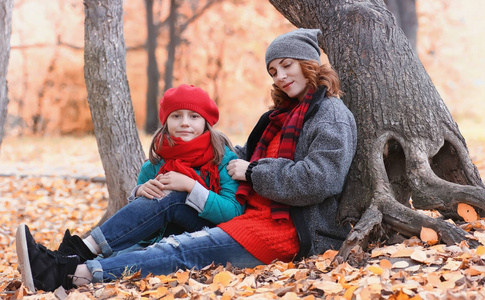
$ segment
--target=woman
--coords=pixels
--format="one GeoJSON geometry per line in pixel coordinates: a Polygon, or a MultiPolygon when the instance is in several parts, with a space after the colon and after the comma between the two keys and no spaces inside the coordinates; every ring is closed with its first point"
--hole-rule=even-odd
{"type": "MultiPolygon", "coordinates": [[[[239,158],[232,161],[227,166],[228,174],[241,182],[236,195],[238,202],[246,207],[245,213],[216,227],[193,233],[168,237],[146,249],[82,263],[81,255],[66,256],[46,249],[34,241],[25,224],[19,227],[17,242],[28,254],[28,259],[21,271],[32,275],[36,288],[40,286],[51,290],[60,285],[67,289],[91,282],[117,279],[127,270],[134,272],[141,270],[142,274],[168,274],[180,268],[201,268],[211,263],[222,264],[230,263],[241,268],[270,263],[277,259],[287,262],[307,256],[323,253],[327,249],[338,249],[349,231],[349,227],[339,227],[335,221],[339,196],[356,149],[356,126],[353,116],[338,97],[340,93],[338,76],[329,66],[320,66],[320,51],[317,41],[319,30],[311,29],[299,29],[280,36],[271,43],[266,52],[266,67],[274,82],[272,94],[274,108],[262,116],[243,147],[235,147],[239,158]]],[[[91,251],[96,254],[109,254],[110,245],[97,245],[101,251],[91,251]]],[[[80,251],[77,246],[73,246],[73,252],[80,251]]]]}

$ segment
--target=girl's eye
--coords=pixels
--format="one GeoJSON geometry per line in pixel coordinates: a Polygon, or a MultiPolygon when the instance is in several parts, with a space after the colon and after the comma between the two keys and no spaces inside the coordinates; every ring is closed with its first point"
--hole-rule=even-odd
{"type": "Polygon", "coordinates": [[[287,68],[291,66],[291,63],[289,64],[284,65],[284,68],[287,68]]]}
{"type": "Polygon", "coordinates": [[[178,114],[172,114],[172,118],[178,118],[181,116],[178,114]]]}
{"type": "Polygon", "coordinates": [[[191,116],[193,119],[196,119],[200,117],[200,115],[196,114],[195,114],[191,116]]]}

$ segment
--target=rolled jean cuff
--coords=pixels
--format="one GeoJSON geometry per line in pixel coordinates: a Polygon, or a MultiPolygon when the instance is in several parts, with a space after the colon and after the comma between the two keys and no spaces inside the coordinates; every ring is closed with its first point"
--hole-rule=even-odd
{"type": "Polygon", "coordinates": [[[88,269],[91,273],[92,274],[92,278],[91,282],[94,283],[102,283],[103,281],[103,270],[99,260],[89,260],[85,263],[88,269]]]}
{"type": "Polygon", "coordinates": [[[91,235],[97,244],[100,248],[102,254],[104,258],[111,256],[113,253],[113,251],[106,240],[104,235],[101,230],[100,227],[96,227],[91,233],[91,235]]]}

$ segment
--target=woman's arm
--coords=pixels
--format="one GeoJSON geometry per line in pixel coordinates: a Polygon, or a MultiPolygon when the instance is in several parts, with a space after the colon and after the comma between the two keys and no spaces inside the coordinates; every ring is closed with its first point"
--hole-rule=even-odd
{"type": "Polygon", "coordinates": [[[341,194],[342,189],[356,149],[356,130],[355,121],[352,115],[339,99],[323,101],[317,113],[305,123],[295,151],[295,161],[282,158],[268,158],[260,159],[252,169],[251,178],[254,190],[259,194],[272,200],[289,205],[298,206],[304,206],[318,203],[330,196],[341,194]]]}

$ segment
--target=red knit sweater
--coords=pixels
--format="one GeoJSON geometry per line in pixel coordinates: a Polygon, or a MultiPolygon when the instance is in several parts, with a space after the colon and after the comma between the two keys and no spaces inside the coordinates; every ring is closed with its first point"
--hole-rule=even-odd
{"type": "MultiPolygon", "coordinates": [[[[247,200],[245,213],[225,223],[219,224],[219,227],[227,233],[239,243],[254,256],[265,264],[268,264],[277,259],[286,262],[291,261],[297,253],[299,248],[299,244],[296,230],[291,219],[287,220],[274,220],[271,218],[270,203],[271,201],[253,192],[253,195],[247,200]]],[[[280,134],[277,134],[268,146],[266,157],[276,157],[279,145],[280,138],[280,134]]]]}

